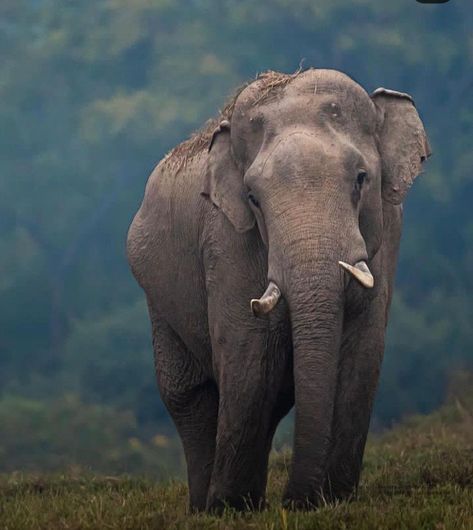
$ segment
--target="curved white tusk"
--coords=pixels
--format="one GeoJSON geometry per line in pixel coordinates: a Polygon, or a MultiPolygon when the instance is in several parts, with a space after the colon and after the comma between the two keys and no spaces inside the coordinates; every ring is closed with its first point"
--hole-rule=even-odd
{"type": "Polygon", "coordinates": [[[374,279],[365,261],[359,261],[353,266],[343,261],[339,261],[339,265],[353,276],[358,280],[360,284],[366,288],[373,288],[374,284],[374,279]]]}
{"type": "Polygon", "coordinates": [[[258,299],[252,299],[250,303],[251,310],[255,316],[263,316],[269,313],[277,304],[281,296],[281,292],[278,286],[274,282],[270,281],[266,290],[262,296],[258,299]]]}

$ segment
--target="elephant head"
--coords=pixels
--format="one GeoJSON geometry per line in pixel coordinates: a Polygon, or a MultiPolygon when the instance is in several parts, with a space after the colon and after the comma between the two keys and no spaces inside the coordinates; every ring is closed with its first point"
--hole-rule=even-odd
{"type": "Polygon", "coordinates": [[[313,498],[322,481],[330,436],[338,359],[348,287],[355,281],[358,289],[373,287],[378,279],[370,273],[369,263],[380,247],[383,235],[383,204],[400,204],[430,151],[423,126],[410,95],[379,88],[370,97],[364,89],[346,75],[332,70],[309,70],[294,76],[263,76],[245,88],[237,98],[230,118],[222,122],[215,132],[209,149],[204,192],[224,214],[237,232],[252,230],[256,224],[268,254],[268,288],[261,298],[252,300],[250,305],[257,316],[270,312],[282,295],[286,299],[290,314],[294,352],[295,403],[296,407],[293,471],[287,494],[288,499],[313,498]]]}

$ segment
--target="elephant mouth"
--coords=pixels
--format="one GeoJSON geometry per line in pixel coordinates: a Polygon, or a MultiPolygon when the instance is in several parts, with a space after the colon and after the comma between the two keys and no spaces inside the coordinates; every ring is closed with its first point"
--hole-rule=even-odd
{"type": "MultiPolygon", "coordinates": [[[[277,284],[273,281],[269,281],[267,289],[260,298],[251,299],[250,306],[253,313],[256,317],[262,317],[270,313],[277,305],[282,295],[281,291],[277,284]]],[[[342,261],[338,262],[341,268],[347,272],[361,284],[365,288],[370,289],[374,287],[374,278],[366,262],[363,260],[351,265],[342,261]]]]}

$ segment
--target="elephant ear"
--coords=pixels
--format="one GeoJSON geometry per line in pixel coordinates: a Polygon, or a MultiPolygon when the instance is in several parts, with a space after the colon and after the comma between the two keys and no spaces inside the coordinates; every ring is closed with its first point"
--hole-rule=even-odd
{"type": "Polygon", "coordinates": [[[244,232],[249,230],[255,225],[255,218],[249,206],[243,182],[243,177],[234,160],[231,147],[230,123],[225,119],[214,131],[209,147],[204,173],[202,194],[210,197],[213,203],[222,211],[238,232],[244,232]]]}
{"type": "Polygon", "coordinates": [[[371,96],[379,111],[381,124],[378,133],[379,148],[382,162],[382,194],[383,200],[395,205],[401,204],[413,182],[422,169],[422,163],[431,155],[431,151],[424,127],[415,107],[414,102],[410,95],[378,87],[371,96]]]}

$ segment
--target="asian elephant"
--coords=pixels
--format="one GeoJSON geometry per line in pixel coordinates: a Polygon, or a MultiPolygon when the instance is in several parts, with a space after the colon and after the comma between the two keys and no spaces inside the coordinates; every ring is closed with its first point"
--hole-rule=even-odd
{"type": "Polygon", "coordinates": [[[127,244],[129,265],[147,296],[159,390],[182,439],[187,463],[191,510],[220,510],[225,504],[239,509],[261,507],[264,503],[269,451],[277,424],[295,404],[295,428],[290,476],[283,499],[286,507],[313,508],[323,501],[348,498],[356,491],[384,347],[385,330],[392,293],[401,232],[402,203],[430,150],[423,126],[410,95],[380,88],[370,95],[346,74],[330,69],[311,69],[291,75],[268,71],[241,89],[214,121],[168,154],[150,175],[142,204],[130,227],[127,244]]]}

